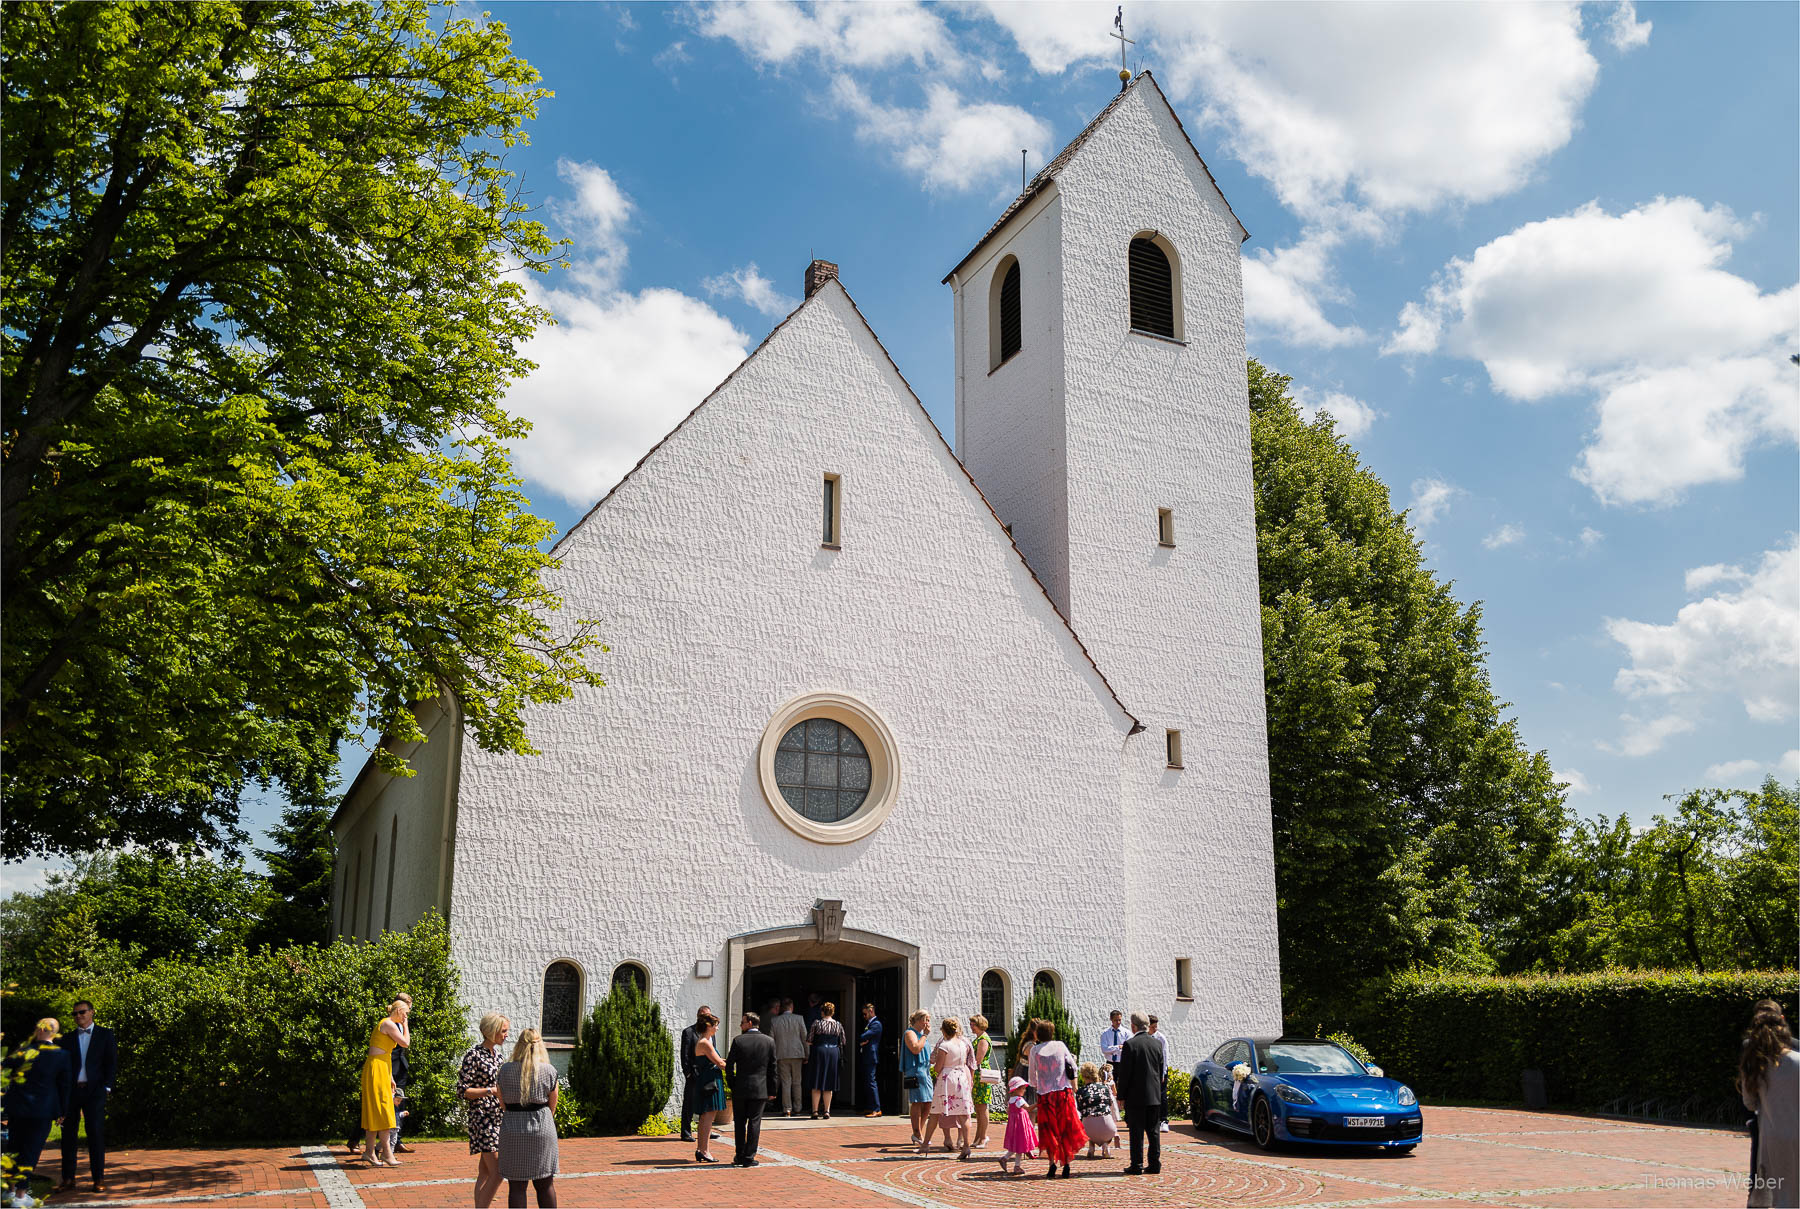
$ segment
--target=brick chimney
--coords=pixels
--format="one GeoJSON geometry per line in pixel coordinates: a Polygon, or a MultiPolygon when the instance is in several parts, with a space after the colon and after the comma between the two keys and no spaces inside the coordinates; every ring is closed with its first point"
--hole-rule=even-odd
{"type": "Polygon", "coordinates": [[[811,262],[806,271],[805,278],[804,297],[809,298],[828,281],[838,280],[838,265],[832,262],[816,259],[811,262]]]}

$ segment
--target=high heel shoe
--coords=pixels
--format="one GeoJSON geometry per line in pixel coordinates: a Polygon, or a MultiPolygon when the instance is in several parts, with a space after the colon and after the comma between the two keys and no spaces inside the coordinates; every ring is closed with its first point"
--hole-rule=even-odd
{"type": "Polygon", "coordinates": [[[1058,1173],[1056,1165],[1053,1161],[1047,1171],[1045,1178],[1050,1179],[1058,1178],[1058,1173]]]}
{"type": "Polygon", "coordinates": [[[719,1160],[709,1154],[704,1153],[697,1151],[695,1155],[695,1161],[702,1163],[717,1163],[719,1160]]]}
{"type": "Polygon", "coordinates": [[[1070,1165],[1067,1162],[1062,1165],[1061,1178],[1066,1179],[1071,1177],[1070,1165]]]}

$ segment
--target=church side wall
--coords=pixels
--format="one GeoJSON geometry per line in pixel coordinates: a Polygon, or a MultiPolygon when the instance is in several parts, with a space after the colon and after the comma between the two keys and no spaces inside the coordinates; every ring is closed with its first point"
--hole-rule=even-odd
{"type": "Polygon", "coordinates": [[[420,723],[428,738],[407,754],[414,777],[391,777],[370,769],[333,828],[336,848],[332,921],[335,935],[367,939],[378,937],[382,930],[408,931],[429,908],[444,909],[439,897],[449,779],[458,744],[458,716],[434,701],[420,706],[420,723]]]}
{"type": "Polygon", "coordinates": [[[1119,750],[1129,723],[836,284],[826,286],[566,540],[555,581],[569,617],[595,617],[611,650],[598,664],[608,683],[529,714],[534,758],[463,750],[452,916],[454,943],[471,1011],[503,1010],[519,1025],[540,1019],[542,973],[550,960],[571,959],[585,971],[584,1013],[603,995],[618,962],[639,961],[672,1028],[703,1004],[726,1009],[727,937],[808,923],[815,899],[843,899],[846,926],[918,945],[918,1004],[935,1015],[976,1012],[984,970],[1006,971],[1016,1012],[1038,969],[1054,970],[1095,1044],[1107,1009],[1122,1000],[1128,975],[1117,928],[1101,919],[1119,892],[1119,750]],[[883,826],[851,844],[818,844],[789,829],[764,799],[756,772],[759,740],[778,707],[801,694],[828,690],[854,695],[886,719],[903,761],[899,802],[883,826]],[[842,550],[820,548],[820,480],[826,471],[843,476],[842,550]]]}
{"type": "Polygon", "coordinates": [[[1186,1068],[1228,1034],[1279,1031],[1281,1019],[1241,280],[1237,224],[1154,89],[1141,83],[1076,154],[1062,174],[1072,621],[1125,703],[1148,729],[1126,744],[1126,782],[1135,836],[1129,912],[1133,1002],[1157,1005],[1172,1028],[1175,1064],[1186,1068]],[[1156,231],[1178,251],[1185,345],[1129,333],[1128,241],[1139,231],[1156,231]],[[1191,959],[1196,993],[1190,1003],[1175,998],[1176,959],[1191,959]],[[1158,546],[1157,508],[1175,509],[1175,548],[1158,546]],[[1181,730],[1184,769],[1166,768],[1165,732],[1181,730]]]}
{"type": "Polygon", "coordinates": [[[1012,526],[1012,536],[1053,599],[1066,611],[1068,603],[1067,506],[1063,403],[1061,239],[1060,202],[1053,191],[1024,210],[1013,222],[1013,231],[994,240],[959,276],[956,291],[958,322],[957,453],[1003,522],[1012,526]],[[1021,350],[991,371],[989,298],[996,276],[1015,258],[1021,273],[1021,350]]]}

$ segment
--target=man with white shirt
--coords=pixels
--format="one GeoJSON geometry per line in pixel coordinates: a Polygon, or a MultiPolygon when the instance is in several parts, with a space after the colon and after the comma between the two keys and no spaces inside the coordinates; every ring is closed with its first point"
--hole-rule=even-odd
{"type": "Polygon", "coordinates": [[[95,1192],[104,1191],[105,1143],[105,1103],[115,1083],[117,1067],[116,1041],[111,1029],[95,1026],[92,1002],[81,1000],[74,1005],[75,1029],[58,1037],[57,1046],[68,1052],[74,1073],[73,1090],[66,1116],[62,1120],[62,1180],[58,1192],[74,1189],[81,1120],[85,1119],[90,1171],[95,1192]]]}
{"type": "Polygon", "coordinates": [[[1131,1035],[1122,1028],[1122,1011],[1115,1009],[1110,1014],[1110,1026],[1103,1031],[1101,1037],[1102,1050],[1106,1061],[1112,1069],[1115,1086],[1124,1045],[1131,1035]]]}
{"type": "Polygon", "coordinates": [[[1148,1020],[1148,1031],[1161,1046],[1163,1055],[1163,1071],[1164,1093],[1162,1103],[1159,1110],[1161,1115],[1158,1128],[1159,1132],[1168,1132],[1170,1127],[1167,1117],[1167,1083],[1168,1061],[1167,1036],[1159,1031],[1159,1016],[1152,1014],[1148,1020]]]}

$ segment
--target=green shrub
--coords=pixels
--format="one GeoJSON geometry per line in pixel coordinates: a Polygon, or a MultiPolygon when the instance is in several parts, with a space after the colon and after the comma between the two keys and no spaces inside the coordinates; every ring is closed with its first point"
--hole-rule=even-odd
{"type": "Polygon", "coordinates": [[[1551,1101],[1569,1106],[1598,1107],[1622,1097],[1684,1101],[1695,1097],[1708,1106],[1730,1101],[1742,1034],[1755,1001],[1773,997],[1794,1013],[1800,974],[1793,970],[1713,972],[1615,971],[1570,975],[1477,976],[1418,972],[1398,976],[1366,996],[1355,1029],[1388,1075],[1408,1083],[1424,1098],[1518,1101],[1524,1069],[1542,1069],[1551,1101]]]}
{"type": "Polygon", "coordinates": [[[361,1069],[369,1037],[398,991],[413,995],[410,1107],[419,1134],[445,1133],[455,1120],[456,1061],[471,1041],[445,922],[431,913],[408,933],[387,933],[377,942],[297,946],[190,961],[167,959],[83,993],[95,1002],[98,1019],[115,1029],[121,1054],[119,1083],[108,1103],[109,1128],[121,1139],[139,1142],[220,1141],[342,1137],[359,1112],[361,1069]]]}
{"type": "Polygon", "coordinates": [[[671,1119],[660,1113],[649,1116],[635,1131],[639,1136],[656,1137],[667,1136],[675,1131],[675,1126],[671,1119]]]}
{"type": "Polygon", "coordinates": [[[1015,1023],[1008,1059],[1010,1066],[1016,1066],[1018,1054],[1030,1040],[1021,1037],[1029,1021],[1037,1017],[1049,1021],[1055,1026],[1055,1039],[1064,1043],[1079,1061],[1081,1050],[1081,1038],[1079,1030],[1057,994],[1047,988],[1037,987],[1025,1003],[1015,1023]]]}
{"type": "Polygon", "coordinates": [[[0,1001],[0,1036],[6,1053],[10,1053],[31,1036],[39,1019],[53,1017],[62,1022],[65,1032],[73,1026],[72,1006],[77,996],[75,992],[49,988],[30,987],[14,990],[9,989],[0,1001]]]}
{"type": "Polygon", "coordinates": [[[564,1138],[584,1135],[587,1128],[587,1115],[565,1079],[560,1081],[557,1103],[553,1111],[554,1124],[557,1135],[564,1138]]]}
{"type": "Polygon", "coordinates": [[[1170,1070],[1167,1075],[1167,1087],[1165,1103],[1165,1114],[1171,1118],[1188,1116],[1191,1073],[1183,1070],[1170,1070]]]}
{"type": "Polygon", "coordinates": [[[570,1087],[588,1115],[587,1128],[601,1134],[631,1133],[652,1113],[660,1112],[668,1103],[672,1085],[674,1043],[662,1024],[659,1005],[639,992],[634,982],[617,983],[592,1011],[570,1059],[570,1087]]]}
{"type": "Polygon", "coordinates": [[[1354,1039],[1348,1032],[1341,1030],[1330,1034],[1326,1039],[1336,1043],[1349,1052],[1366,1066],[1375,1061],[1369,1050],[1354,1039]]]}

